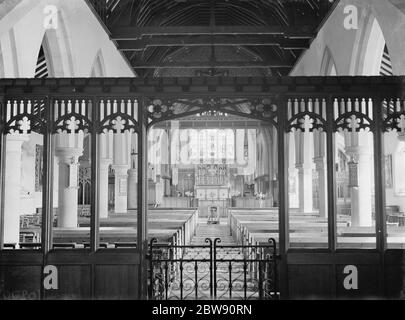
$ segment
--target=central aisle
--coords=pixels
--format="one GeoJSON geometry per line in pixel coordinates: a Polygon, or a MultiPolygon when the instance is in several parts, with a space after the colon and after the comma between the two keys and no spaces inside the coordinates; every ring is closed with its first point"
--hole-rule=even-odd
{"type": "MultiPolygon", "coordinates": [[[[243,299],[244,297],[248,299],[258,299],[258,284],[251,264],[247,263],[248,269],[244,272],[244,266],[243,259],[247,257],[247,251],[239,247],[224,248],[218,247],[216,256],[217,260],[214,271],[215,275],[214,284],[216,288],[216,299],[243,299]]],[[[183,262],[183,270],[181,278],[183,279],[183,295],[184,299],[210,299],[210,261],[194,263],[193,259],[210,259],[210,253],[209,249],[195,248],[189,248],[184,251],[183,259],[190,262],[183,262]]],[[[226,219],[221,219],[219,224],[207,224],[207,219],[199,219],[199,224],[197,228],[196,234],[191,241],[191,245],[200,246],[208,245],[204,240],[209,237],[213,241],[217,238],[222,239],[218,246],[236,246],[236,243],[230,234],[230,230],[226,219]]],[[[180,296],[180,288],[179,277],[177,276],[176,283],[169,292],[169,299],[180,296]]]]}
{"type": "Polygon", "coordinates": [[[194,245],[202,245],[206,244],[205,241],[206,238],[211,238],[213,242],[215,238],[221,238],[221,245],[237,245],[233,238],[230,234],[230,229],[227,223],[227,219],[220,219],[220,224],[207,224],[207,219],[201,218],[200,217],[197,229],[196,234],[192,239],[191,244],[194,245]]]}

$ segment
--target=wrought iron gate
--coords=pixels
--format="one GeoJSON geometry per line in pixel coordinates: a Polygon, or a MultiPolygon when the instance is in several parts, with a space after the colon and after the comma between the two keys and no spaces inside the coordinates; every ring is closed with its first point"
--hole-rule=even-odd
{"type": "Polygon", "coordinates": [[[279,258],[276,252],[276,243],[275,239],[269,239],[269,244],[237,246],[233,245],[221,245],[221,239],[218,238],[214,240],[207,238],[204,245],[177,245],[157,243],[156,239],[151,240],[149,250],[149,299],[154,300],[248,300],[273,300],[279,298],[278,285],[277,262],[279,258]]]}

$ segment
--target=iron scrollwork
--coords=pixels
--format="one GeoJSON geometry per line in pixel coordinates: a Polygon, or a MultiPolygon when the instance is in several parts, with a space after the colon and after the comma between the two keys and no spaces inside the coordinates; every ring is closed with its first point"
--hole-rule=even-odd
{"type": "Polygon", "coordinates": [[[217,238],[213,241],[207,237],[205,241],[206,245],[176,245],[165,243],[157,243],[156,239],[151,239],[149,256],[150,266],[149,299],[159,300],[216,299],[220,300],[227,299],[245,300],[260,299],[278,299],[277,272],[277,264],[276,243],[274,239],[269,239],[269,244],[246,245],[238,246],[221,245],[221,239],[217,238]]]}

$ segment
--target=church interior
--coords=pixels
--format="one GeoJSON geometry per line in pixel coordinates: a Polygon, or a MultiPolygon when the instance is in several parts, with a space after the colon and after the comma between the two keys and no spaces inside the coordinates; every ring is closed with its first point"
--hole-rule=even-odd
{"type": "Polygon", "coordinates": [[[405,2],[400,0],[206,0],[0,0],[0,299],[198,299],[202,297],[236,299],[340,299],[405,299],[405,100],[404,96],[405,2]],[[43,288],[43,268],[49,264],[58,267],[58,289],[43,288]],[[210,247],[222,254],[214,258],[215,270],[205,271],[196,264],[210,247]],[[345,269],[354,265],[359,279],[355,289],[345,288],[345,269]],[[190,279],[195,276],[208,283],[202,289],[190,279]],[[195,271],[185,270],[195,262],[195,271]],[[217,282],[208,279],[213,272],[217,282]]]}

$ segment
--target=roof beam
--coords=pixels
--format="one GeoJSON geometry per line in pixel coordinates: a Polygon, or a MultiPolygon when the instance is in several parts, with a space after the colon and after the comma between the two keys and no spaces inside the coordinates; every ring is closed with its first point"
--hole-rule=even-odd
{"type": "Polygon", "coordinates": [[[195,68],[202,69],[217,68],[215,69],[224,68],[234,68],[232,69],[241,68],[293,68],[293,62],[273,61],[233,61],[227,61],[205,62],[195,61],[197,62],[160,62],[156,63],[150,62],[142,62],[134,63],[133,66],[135,69],[139,69],[174,68],[189,68],[193,69],[195,68]]]}
{"type": "Polygon", "coordinates": [[[216,46],[277,46],[286,49],[305,49],[309,48],[309,41],[306,39],[287,39],[273,36],[253,37],[246,36],[242,37],[226,37],[222,36],[216,37],[207,36],[187,38],[176,38],[164,36],[161,36],[148,39],[137,40],[133,41],[118,41],[118,47],[120,51],[142,51],[149,47],[160,47],[207,46],[215,45],[216,46]]]}
{"type": "Polygon", "coordinates": [[[145,36],[176,36],[211,35],[282,35],[287,38],[293,39],[297,38],[312,39],[316,34],[313,27],[309,26],[290,27],[282,26],[211,26],[213,27],[205,26],[167,26],[163,27],[122,27],[111,29],[111,40],[134,40],[139,39],[145,36]]]}

